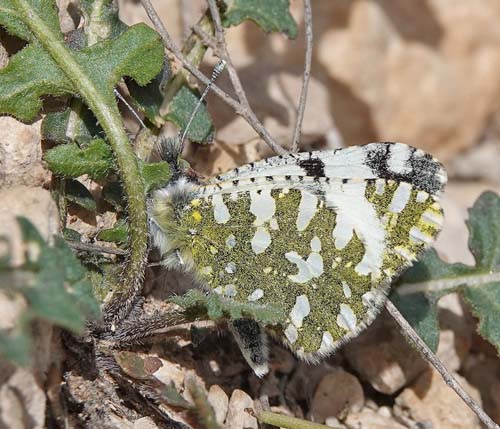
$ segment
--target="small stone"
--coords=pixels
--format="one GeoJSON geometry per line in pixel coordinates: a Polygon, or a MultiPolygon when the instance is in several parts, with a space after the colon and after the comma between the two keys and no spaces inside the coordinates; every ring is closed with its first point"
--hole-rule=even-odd
{"type": "Polygon", "coordinates": [[[482,355],[471,354],[464,365],[464,375],[469,382],[480,391],[483,407],[486,413],[494,420],[500,424],[500,360],[496,357],[489,357],[482,355]]]}
{"type": "Polygon", "coordinates": [[[158,427],[150,417],[144,417],[137,419],[133,424],[132,429],[157,429],[158,427]]]}
{"type": "Polygon", "coordinates": [[[347,427],[344,424],[340,423],[338,419],[335,417],[329,417],[325,419],[325,425],[330,427],[338,429],[343,429],[347,427]]]}
{"type": "Polygon", "coordinates": [[[228,410],[225,426],[225,429],[258,429],[258,426],[256,418],[250,415],[245,409],[254,408],[254,406],[252,398],[242,390],[237,389],[232,392],[231,397],[229,401],[228,410]]]}
{"type": "Polygon", "coordinates": [[[388,418],[392,416],[391,408],[387,406],[381,406],[377,411],[378,414],[380,415],[388,418]]]}
{"type": "Polygon", "coordinates": [[[47,400],[44,392],[32,373],[23,368],[15,368],[12,375],[0,386],[0,420],[2,423],[2,427],[15,428],[40,428],[45,427],[46,406],[47,400]]]}
{"type": "Polygon", "coordinates": [[[350,414],[346,419],[344,423],[348,429],[407,429],[407,427],[402,425],[390,417],[380,414],[372,410],[364,408],[361,412],[350,414]]]}
{"type": "Polygon", "coordinates": [[[428,366],[415,349],[411,347],[401,334],[393,321],[388,316],[384,311],[365,332],[346,345],[344,353],[349,363],[360,376],[360,378],[369,382],[374,389],[385,394],[393,394],[413,380],[428,366]]]}
{"type": "Polygon", "coordinates": [[[311,410],[314,421],[323,422],[329,417],[336,417],[348,411],[353,412],[360,411],[364,403],[364,393],[361,385],[356,377],[348,372],[340,368],[336,368],[332,372],[328,373],[322,378],[317,387],[314,395],[311,410]]]}
{"type": "MultiPolygon", "coordinates": [[[[396,405],[399,409],[398,412],[405,412],[418,424],[423,427],[442,428],[465,429],[480,429],[481,426],[475,414],[470,410],[453,390],[446,384],[438,373],[428,368],[415,382],[411,387],[404,389],[402,393],[396,398],[396,405]]],[[[467,382],[467,380],[456,374],[453,374],[468,393],[472,396],[474,400],[481,404],[481,400],[478,391],[467,382]]]]}
{"type": "Polygon", "coordinates": [[[439,336],[439,344],[436,354],[449,371],[458,371],[461,367],[471,348],[472,340],[472,335],[471,326],[465,313],[458,294],[454,293],[442,297],[439,301],[439,320],[441,330],[439,336]]]}
{"type": "Polygon", "coordinates": [[[0,117],[0,128],[2,132],[0,136],[0,188],[18,185],[38,186],[42,186],[50,181],[50,173],[43,165],[42,158],[41,137],[40,132],[41,120],[30,124],[24,124],[9,116],[0,117]]]}
{"type": "Polygon", "coordinates": [[[162,366],[155,372],[153,374],[156,378],[166,385],[170,385],[172,381],[177,389],[181,389],[184,384],[184,380],[186,375],[179,365],[160,358],[162,366]]]}
{"type": "Polygon", "coordinates": [[[227,395],[222,388],[218,385],[212,385],[209,390],[208,395],[208,400],[212,406],[214,410],[216,418],[217,423],[222,426],[226,417],[228,410],[228,405],[229,399],[227,395]]]}
{"type": "Polygon", "coordinates": [[[10,259],[13,266],[21,265],[25,260],[25,251],[35,251],[34,247],[26,247],[23,242],[20,228],[17,219],[18,215],[28,218],[30,222],[34,224],[43,238],[48,241],[52,240],[54,235],[59,232],[59,220],[57,207],[49,191],[41,188],[30,187],[22,185],[12,187],[0,190],[0,200],[2,203],[0,206],[0,235],[8,239],[10,243],[10,259]]]}

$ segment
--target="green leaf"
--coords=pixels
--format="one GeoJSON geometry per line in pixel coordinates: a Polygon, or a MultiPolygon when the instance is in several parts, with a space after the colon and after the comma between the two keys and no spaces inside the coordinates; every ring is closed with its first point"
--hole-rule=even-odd
{"type": "MultiPolygon", "coordinates": [[[[183,131],[187,125],[189,120],[199,100],[199,95],[189,88],[187,85],[183,85],[177,92],[171,101],[169,113],[166,115],[166,119],[176,124],[183,131]]],[[[187,138],[193,142],[202,143],[213,140],[214,128],[210,116],[206,108],[205,104],[202,104],[198,110],[187,132],[187,138]]]]}
{"type": "Polygon", "coordinates": [[[84,30],[86,39],[86,45],[88,46],[105,39],[113,39],[119,36],[128,28],[126,24],[120,21],[116,2],[112,0],[80,0],[79,6],[85,20],[84,30]]]}
{"type": "Polygon", "coordinates": [[[466,302],[470,304],[473,313],[479,320],[478,332],[495,347],[500,354],[500,229],[500,197],[492,192],[485,192],[479,198],[473,207],[469,211],[469,220],[467,224],[470,234],[469,247],[475,258],[477,267],[475,273],[483,273],[484,277],[476,282],[468,282],[466,287],[462,288],[462,294],[466,302]]]}
{"type": "Polygon", "coordinates": [[[163,70],[148,84],[142,88],[133,81],[129,79],[126,79],[126,84],[130,94],[134,101],[134,105],[143,113],[149,121],[157,126],[161,126],[164,122],[164,121],[160,114],[160,110],[163,100],[163,96],[162,89],[166,79],[168,79],[170,68],[164,66],[163,70]]]}
{"type": "Polygon", "coordinates": [[[271,306],[264,306],[253,303],[239,303],[233,300],[225,298],[215,293],[206,294],[196,289],[192,289],[182,296],[170,297],[170,301],[178,305],[184,309],[187,318],[193,320],[199,317],[204,317],[208,316],[209,319],[216,321],[227,318],[232,320],[244,318],[249,318],[267,325],[275,325],[283,322],[287,319],[279,307],[271,306]]]}
{"type": "Polygon", "coordinates": [[[19,332],[10,333],[2,332],[0,329],[0,355],[7,359],[20,365],[29,365],[29,354],[31,350],[31,338],[27,329],[18,329],[19,332]]]}
{"type": "Polygon", "coordinates": [[[466,223],[470,233],[469,247],[475,259],[477,265],[485,268],[485,272],[489,270],[500,270],[500,237],[498,233],[500,230],[500,198],[493,192],[486,192],[481,195],[472,208],[469,209],[469,219],[466,223]]]}
{"type": "Polygon", "coordinates": [[[98,318],[99,312],[99,305],[93,295],[91,285],[87,278],[87,273],[74,254],[61,237],[56,237],[53,246],[46,244],[32,223],[27,218],[19,217],[18,222],[23,240],[29,257],[21,267],[0,267],[0,288],[8,288],[9,292],[20,294],[26,299],[27,307],[16,323],[16,328],[10,332],[0,330],[0,354],[16,362],[23,364],[27,363],[31,345],[31,320],[41,319],[81,334],[85,326],[86,320],[98,318]]]}
{"type": "Polygon", "coordinates": [[[81,239],[82,234],[79,232],[73,229],[69,228],[64,228],[63,232],[63,236],[65,240],[76,241],[80,241],[81,239]]]}
{"type": "Polygon", "coordinates": [[[95,211],[97,207],[96,208],[96,203],[91,193],[82,183],[77,180],[67,179],[65,186],[65,196],[67,200],[76,204],[80,206],[89,211],[95,211]]]}
{"type": "Polygon", "coordinates": [[[246,20],[251,20],[261,27],[265,32],[281,32],[293,39],[297,37],[297,26],[289,11],[289,0],[224,0],[227,7],[223,15],[223,25],[228,27],[237,25],[246,20]]]}
{"type": "Polygon", "coordinates": [[[92,287],[86,277],[86,273],[76,257],[66,244],[62,238],[57,238],[54,247],[46,246],[37,262],[39,267],[34,284],[23,288],[23,293],[29,303],[30,311],[48,321],[76,332],[83,332],[86,318],[94,318],[98,315],[99,307],[92,294],[92,287]]]}
{"type": "Polygon", "coordinates": [[[44,159],[48,164],[49,169],[56,175],[64,177],[75,178],[87,173],[91,178],[98,179],[103,178],[115,168],[111,148],[103,139],[95,139],[87,147],[82,149],[76,144],[67,144],[57,146],[45,152],[44,159]]]}
{"type": "MultiPolygon", "coordinates": [[[[6,29],[8,33],[28,41],[37,43],[35,37],[23,21],[18,11],[11,0],[0,0],[0,22],[6,29]]],[[[60,30],[58,14],[56,4],[53,0],[31,0],[30,3],[33,9],[49,27],[54,34],[61,40],[64,38],[60,30]]]]}
{"type": "MultiPolygon", "coordinates": [[[[85,75],[91,80],[94,87],[101,91],[109,103],[115,103],[113,92],[113,88],[124,75],[133,79],[140,85],[145,85],[158,74],[163,63],[163,47],[157,34],[143,23],[131,27],[117,38],[100,42],[79,51],[72,51],[75,60],[85,75]]],[[[36,41],[11,57],[8,65],[0,71],[0,112],[12,114],[22,120],[31,120],[37,115],[42,103],[40,99],[41,95],[76,95],[78,90],[57,65],[49,54],[36,41]]],[[[0,14],[0,24],[6,25],[5,14],[0,14]]],[[[4,3],[9,3],[9,0],[0,0],[0,10],[4,3]]]]}
{"type": "Polygon", "coordinates": [[[435,301],[428,297],[426,294],[420,293],[402,296],[395,293],[390,298],[398,308],[405,318],[429,347],[435,352],[437,349],[439,341],[439,332],[438,309],[435,301]]]}
{"type": "Polygon", "coordinates": [[[97,239],[103,241],[107,241],[121,244],[127,242],[129,234],[128,227],[128,223],[123,219],[121,219],[111,228],[100,231],[97,236],[97,239]]]}
{"type": "Polygon", "coordinates": [[[101,193],[101,197],[107,202],[112,205],[117,212],[124,212],[125,198],[122,186],[120,182],[108,181],[104,186],[101,193]]]}
{"type": "Polygon", "coordinates": [[[498,353],[500,353],[500,281],[483,284],[481,287],[466,287],[462,292],[465,301],[469,303],[473,313],[479,320],[478,330],[482,337],[483,337],[496,347],[498,353]]]}
{"type": "Polygon", "coordinates": [[[479,320],[478,332],[500,351],[500,235],[500,198],[494,192],[486,192],[481,195],[469,212],[469,219],[467,223],[469,230],[469,247],[475,259],[475,266],[468,266],[460,263],[448,264],[439,259],[435,251],[429,251],[415,265],[402,276],[398,283],[400,285],[391,298],[428,345],[435,349],[439,330],[436,305],[439,298],[448,293],[458,291],[470,305],[473,313],[479,320]]]}
{"type": "Polygon", "coordinates": [[[163,161],[155,163],[140,163],[141,172],[143,177],[147,193],[153,190],[164,186],[168,183],[172,176],[172,173],[169,166],[167,162],[163,161]]]}
{"type": "Polygon", "coordinates": [[[103,131],[96,123],[96,119],[92,113],[78,98],[71,102],[71,107],[60,112],[51,112],[47,113],[42,121],[41,130],[42,138],[56,143],[70,143],[77,142],[80,146],[87,145],[95,137],[103,135],[103,131]]]}

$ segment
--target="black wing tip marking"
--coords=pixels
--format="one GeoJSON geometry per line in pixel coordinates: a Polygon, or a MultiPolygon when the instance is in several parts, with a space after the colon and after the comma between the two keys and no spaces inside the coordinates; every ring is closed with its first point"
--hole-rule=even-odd
{"type": "Polygon", "coordinates": [[[365,146],[366,158],[366,163],[371,169],[374,175],[381,178],[410,183],[419,189],[427,192],[431,194],[439,194],[443,189],[447,181],[447,176],[443,165],[429,154],[419,149],[399,143],[388,142],[370,144],[365,146]],[[389,164],[392,154],[390,149],[396,145],[406,146],[409,151],[409,156],[407,162],[407,171],[399,172],[392,170],[389,164]]]}

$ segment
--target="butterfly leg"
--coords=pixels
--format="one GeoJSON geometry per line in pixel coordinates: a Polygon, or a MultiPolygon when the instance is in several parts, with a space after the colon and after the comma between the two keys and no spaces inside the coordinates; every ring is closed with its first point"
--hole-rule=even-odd
{"type": "Polygon", "coordinates": [[[262,377],[269,372],[268,357],[268,339],[263,327],[253,320],[249,319],[239,319],[228,322],[228,326],[234,337],[245,359],[258,377],[262,377]]]}

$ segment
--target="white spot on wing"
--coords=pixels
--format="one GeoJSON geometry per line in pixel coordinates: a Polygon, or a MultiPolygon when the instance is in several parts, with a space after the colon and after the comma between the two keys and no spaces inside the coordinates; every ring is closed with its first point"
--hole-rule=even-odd
{"type": "Polygon", "coordinates": [[[317,252],[321,251],[321,242],[320,240],[316,235],[311,241],[310,245],[313,252],[317,252]]]}
{"type": "Polygon", "coordinates": [[[258,300],[264,296],[264,293],[262,289],[258,288],[257,288],[248,296],[247,300],[251,302],[257,301],[258,300]]]}
{"type": "Polygon", "coordinates": [[[389,207],[389,210],[394,213],[400,213],[405,207],[408,202],[411,193],[412,187],[409,183],[401,182],[394,193],[392,200],[389,207]]]}
{"type": "Polygon", "coordinates": [[[235,247],[236,243],[236,239],[234,235],[232,234],[230,234],[226,239],[225,243],[227,247],[231,249],[235,247]]]}
{"type": "Polygon", "coordinates": [[[330,332],[324,330],[321,343],[319,350],[318,348],[318,352],[322,354],[326,354],[327,353],[335,348],[335,344],[332,336],[330,332]]]}
{"type": "Polygon", "coordinates": [[[420,203],[424,202],[428,199],[429,195],[427,192],[421,190],[417,192],[416,201],[420,203]]]}
{"type": "Polygon", "coordinates": [[[429,244],[433,242],[433,238],[422,232],[418,227],[414,226],[409,231],[410,238],[418,242],[422,242],[428,245],[429,244]]]}
{"type": "Polygon", "coordinates": [[[344,281],[342,281],[342,285],[344,296],[349,299],[350,297],[351,299],[352,294],[351,290],[348,284],[344,281]]]}
{"type": "Polygon", "coordinates": [[[337,316],[337,325],[340,327],[353,332],[355,331],[357,322],[356,316],[350,306],[342,303],[340,306],[340,312],[337,316]]]}
{"type": "Polygon", "coordinates": [[[230,274],[234,274],[236,271],[236,264],[234,262],[230,262],[226,265],[225,270],[226,272],[230,274]]]}
{"type": "Polygon", "coordinates": [[[297,265],[299,272],[295,275],[289,275],[288,278],[292,281],[298,283],[305,283],[311,280],[312,278],[321,276],[324,272],[323,259],[319,253],[313,252],[309,255],[307,261],[304,261],[302,257],[296,252],[292,251],[285,254],[285,258],[289,261],[297,265]]]}
{"type": "Polygon", "coordinates": [[[301,231],[305,230],[316,213],[316,209],[318,200],[316,196],[307,191],[301,190],[301,200],[299,204],[298,213],[296,222],[297,230],[301,231]]]}
{"type": "Polygon", "coordinates": [[[376,296],[374,292],[370,291],[362,295],[362,303],[365,307],[370,308],[374,307],[376,300],[376,296]]]}
{"type": "Polygon", "coordinates": [[[266,228],[262,227],[258,227],[251,241],[251,245],[252,249],[255,254],[261,254],[267,249],[271,242],[271,237],[269,233],[266,228]]]}
{"type": "Polygon", "coordinates": [[[259,194],[256,190],[251,190],[250,193],[251,204],[250,205],[250,211],[256,218],[254,223],[257,226],[261,225],[265,222],[270,220],[274,216],[276,207],[274,198],[271,195],[271,189],[262,189],[259,194]]]}
{"type": "Polygon", "coordinates": [[[322,257],[319,253],[313,252],[308,256],[307,263],[308,265],[310,270],[313,277],[318,277],[322,275],[324,271],[323,259],[322,257]]]}
{"type": "Polygon", "coordinates": [[[406,174],[411,172],[412,168],[409,161],[411,154],[411,148],[403,144],[394,144],[390,146],[390,154],[389,158],[387,162],[389,169],[393,172],[399,174],[406,174]]]}
{"type": "Polygon", "coordinates": [[[298,332],[296,328],[293,324],[289,324],[285,330],[284,332],[287,339],[291,344],[293,344],[297,341],[298,337],[298,332]]]}
{"type": "Polygon", "coordinates": [[[275,219],[274,217],[270,220],[269,225],[272,230],[279,230],[279,226],[277,221],[276,218],[275,219]]]}
{"type": "Polygon", "coordinates": [[[297,265],[298,270],[299,270],[298,274],[294,275],[288,275],[289,279],[295,282],[300,283],[305,283],[313,278],[312,274],[306,261],[305,262],[297,252],[293,251],[285,254],[285,258],[289,261],[297,265]]]}
{"type": "Polygon", "coordinates": [[[424,221],[434,225],[440,228],[443,226],[443,216],[439,214],[435,214],[434,212],[427,210],[422,214],[422,218],[424,221]]]}
{"type": "Polygon", "coordinates": [[[375,192],[379,195],[383,195],[385,188],[385,180],[381,179],[377,179],[375,183],[376,188],[375,192]]]}
{"type": "Polygon", "coordinates": [[[365,274],[372,273],[377,277],[380,273],[385,247],[385,230],[373,206],[365,197],[366,181],[352,181],[345,184],[336,181],[331,183],[325,195],[327,206],[334,209],[337,215],[335,228],[332,233],[337,249],[343,249],[352,238],[354,231],[364,245],[365,253],[362,259],[355,269],[360,273],[365,274]]]}
{"type": "Polygon", "coordinates": [[[231,284],[227,284],[224,289],[225,295],[227,297],[232,298],[237,295],[237,290],[235,286],[236,285],[231,284]]]}
{"type": "Polygon", "coordinates": [[[310,307],[308,299],[306,295],[301,295],[296,298],[295,304],[290,313],[290,319],[293,325],[298,328],[302,327],[303,319],[310,314],[310,307]]]}
{"type": "Polygon", "coordinates": [[[212,197],[212,202],[214,213],[214,218],[217,223],[222,224],[227,222],[230,218],[230,214],[228,209],[224,202],[221,194],[214,194],[212,197]]]}

